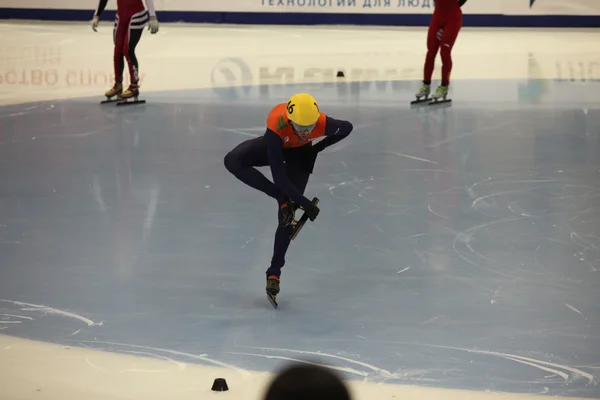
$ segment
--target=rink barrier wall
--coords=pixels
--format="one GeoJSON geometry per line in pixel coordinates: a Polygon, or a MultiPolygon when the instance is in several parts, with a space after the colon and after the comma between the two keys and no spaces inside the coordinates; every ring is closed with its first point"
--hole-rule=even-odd
{"type": "MultiPolygon", "coordinates": [[[[431,19],[431,14],[399,14],[317,13],[228,12],[178,11],[158,11],[160,22],[213,23],[234,24],[277,25],[354,25],[377,26],[428,26],[431,19]]],[[[467,27],[535,27],[577,28],[600,28],[600,16],[594,15],[516,15],[494,14],[463,14],[463,25],[467,27]]],[[[0,19],[5,19],[55,21],[90,21],[94,10],[56,9],[12,8],[0,8],[0,19]]],[[[102,20],[113,20],[115,12],[108,10],[102,15],[102,20]]]]}

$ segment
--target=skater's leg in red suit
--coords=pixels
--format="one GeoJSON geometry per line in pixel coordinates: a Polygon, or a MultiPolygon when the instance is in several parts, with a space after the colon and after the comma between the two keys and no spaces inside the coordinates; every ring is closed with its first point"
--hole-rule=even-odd
{"type": "Polygon", "coordinates": [[[452,53],[452,49],[456,41],[458,35],[462,27],[462,13],[459,11],[448,17],[447,21],[444,27],[440,47],[440,54],[442,61],[442,85],[449,85],[453,64],[451,53],[452,53]]]}
{"type": "Polygon", "coordinates": [[[440,40],[438,37],[440,29],[442,29],[440,18],[435,12],[429,26],[427,40],[427,51],[424,68],[424,75],[423,80],[425,84],[430,84],[435,64],[435,59],[437,55],[439,48],[440,44],[440,40]]]}
{"type": "Polygon", "coordinates": [[[121,17],[117,15],[113,32],[114,48],[114,65],[115,83],[122,83],[123,81],[124,61],[123,44],[127,34],[128,28],[128,19],[121,17]]]}

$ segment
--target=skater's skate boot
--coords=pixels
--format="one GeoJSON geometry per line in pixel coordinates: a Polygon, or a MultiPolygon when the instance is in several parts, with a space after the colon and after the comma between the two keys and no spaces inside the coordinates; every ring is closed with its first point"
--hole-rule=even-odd
{"type": "Polygon", "coordinates": [[[427,84],[423,83],[418,92],[415,93],[416,98],[417,99],[413,101],[412,100],[411,105],[421,104],[419,103],[429,102],[429,96],[431,91],[430,86],[430,84],[427,84]]]}
{"type": "Polygon", "coordinates": [[[134,84],[130,85],[128,89],[119,96],[122,99],[129,99],[133,98],[137,99],[139,95],[139,86],[137,85],[132,85],[134,84]]]}
{"type": "Polygon", "coordinates": [[[111,89],[106,92],[105,91],[106,100],[105,100],[101,102],[102,104],[106,103],[110,103],[119,100],[119,96],[121,95],[123,91],[123,87],[122,83],[117,83],[114,84],[114,85],[111,89]],[[118,96],[114,99],[112,98],[116,96],[118,96]]]}
{"type": "Polygon", "coordinates": [[[441,85],[437,87],[436,91],[432,96],[433,101],[436,102],[442,100],[446,100],[446,98],[448,94],[448,86],[446,85],[441,85]]]}
{"type": "Polygon", "coordinates": [[[426,98],[425,99],[430,95],[431,91],[431,86],[428,84],[422,84],[422,85],[419,90],[415,95],[418,101],[419,100],[422,98],[426,98]]]}
{"type": "Polygon", "coordinates": [[[110,99],[112,97],[121,95],[123,91],[123,87],[122,83],[115,83],[113,87],[105,93],[105,96],[110,99]]]}
{"type": "Polygon", "coordinates": [[[140,93],[139,90],[139,86],[136,84],[131,84],[128,89],[119,96],[120,101],[116,104],[119,106],[126,105],[143,104],[147,101],[138,99],[140,93]]]}
{"type": "Polygon", "coordinates": [[[279,294],[280,290],[280,278],[276,276],[268,276],[267,279],[266,286],[266,290],[269,295],[274,298],[279,294]]]}
{"type": "Polygon", "coordinates": [[[284,203],[280,205],[278,213],[279,225],[281,227],[285,227],[296,224],[295,215],[295,211],[299,208],[295,203],[288,199],[284,203]]]}

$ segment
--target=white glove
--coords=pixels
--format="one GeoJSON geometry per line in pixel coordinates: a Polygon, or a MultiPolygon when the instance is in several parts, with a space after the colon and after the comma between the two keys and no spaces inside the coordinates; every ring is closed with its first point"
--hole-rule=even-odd
{"type": "Polygon", "coordinates": [[[148,30],[152,33],[150,34],[156,34],[159,30],[159,24],[158,20],[156,16],[151,16],[149,22],[148,30]]]}
{"type": "Polygon", "coordinates": [[[94,16],[91,22],[91,25],[94,32],[97,32],[97,28],[99,23],[99,18],[98,16],[94,16]]]}

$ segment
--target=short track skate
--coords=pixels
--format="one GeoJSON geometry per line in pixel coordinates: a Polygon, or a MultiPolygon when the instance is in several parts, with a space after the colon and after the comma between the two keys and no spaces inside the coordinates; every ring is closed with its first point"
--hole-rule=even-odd
{"type": "Polygon", "coordinates": [[[102,101],[101,104],[116,103],[117,106],[143,104],[147,102],[144,100],[139,100],[139,88],[131,85],[124,93],[122,84],[115,84],[110,90],[105,93],[106,100],[102,101]]]}
{"type": "Polygon", "coordinates": [[[416,99],[409,104],[413,105],[417,105],[420,104],[429,103],[431,100],[429,96],[430,96],[430,85],[426,84],[423,84],[419,90],[415,95],[416,99]]]}
{"type": "MultiPolygon", "coordinates": [[[[298,221],[294,220],[292,221],[293,229],[290,235],[290,239],[293,240],[295,239],[305,224],[308,220],[308,216],[305,212],[302,216],[298,221]]],[[[312,201],[313,204],[316,205],[319,203],[319,200],[316,196],[312,201]]]]}
{"type": "Polygon", "coordinates": [[[121,101],[120,96],[123,92],[123,87],[121,83],[116,83],[112,88],[105,93],[106,99],[107,100],[102,101],[101,104],[113,103],[121,101]]]}
{"type": "Polygon", "coordinates": [[[452,100],[448,98],[448,86],[438,86],[438,87],[435,92],[429,105],[448,104],[452,102],[452,100]]]}
{"type": "Polygon", "coordinates": [[[433,105],[450,104],[453,100],[448,98],[448,88],[443,86],[439,86],[434,94],[430,98],[430,89],[428,85],[423,85],[420,90],[420,91],[416,93],[416,99],[409,104],[414,105],[433,105]]]}
{"type": "Polygon", "coordinates": [[[139,87],[132,85],[124,92],[119,96],[120,101],[117,102],[117,106],[133,105],[140,104],[144,104],[147,102],[144,100],[139,100],[139,87]]]}
{"type": "Polygon", "coordinates": [[[267,278],[267,283],[266,290],[267,298],[273,307],[276,309],[278,308],[278,304],[276,300],[277,295],[279,292],[279,286],[280,282],[278,277],[270,276],[268,277],[267,278]]]}

